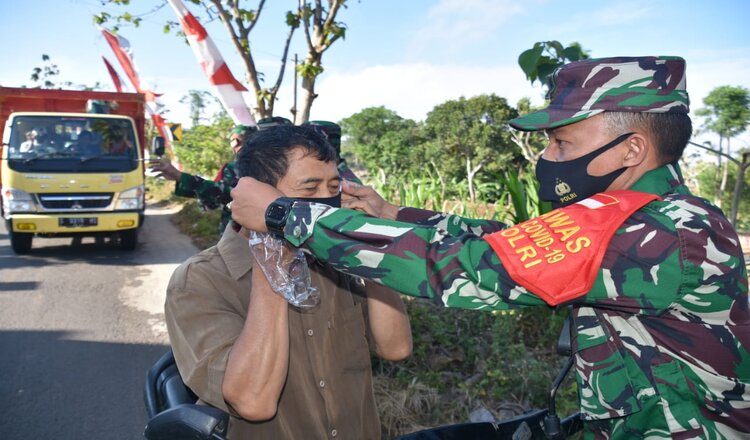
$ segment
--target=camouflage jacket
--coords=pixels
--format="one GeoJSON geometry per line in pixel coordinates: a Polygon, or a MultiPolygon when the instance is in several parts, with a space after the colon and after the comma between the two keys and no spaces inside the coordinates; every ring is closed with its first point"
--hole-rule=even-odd
{"type": "Polygon", "coordinates": [[[231,211],[225,206],[232,200],[230,195],[231,191],[237,183],[238,179],[236,170],[233,162],[229,162],[222,169],[217,177],[217,181],[209,181],[198,176],[182,173],[175,187],[175,195],[185,197],[197,198],[204,209],[216,209],[221,207],[222,211],[219,229],[221,235],[231,220],[231,211]]]}
{"type": "MultiPolygon", "coordinates": [[[[676,166],[668,165],[647,173],[630,189],[660,195],[663,199],[649,203],[625,221],[610,242],[592,289],[577,302],[573,312],[575,365],[581,411],[586,421],[587,438],[750,438],[750,323],[747,276],[737,234],[719,209],[689,193],[676,166]]],[[[377,281],[408,295],[433,299],[449,307],[492,310],[545,304],[541,299],[514,282],[482,235],[505,228],[501,223],[457,217],[408,208],[399,212],[400,222],[373,218],[354,211],[298,202],[294,207],[285,229],[286,239],[297,246],[301,245],[342,271],[377,281]]]]}

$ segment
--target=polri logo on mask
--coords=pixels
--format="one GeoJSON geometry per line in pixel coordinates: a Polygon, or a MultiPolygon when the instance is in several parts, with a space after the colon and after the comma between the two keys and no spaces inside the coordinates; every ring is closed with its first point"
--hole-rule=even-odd
{"type": "Polygon", "coordinates": [[[536,169],[536,177],[540,184],[538,193],[541,200],[552,202],[553,209],[566,206],[606,190],[627,168],[623,167],[603,176],[591,176],[586,171],[589,164],[600,155],[627,139],[632,133],[626,133],[601,147],[579,158],[563,162],[555,162],[539,158],[536,169]]]}
{"type": "Polygon", "coordinates": [[[577,198],[577,194],[573,192],[571,194],[572,188],[566,183],[557,178],[555,188],[555,193],[559,198],[560,201],[563,202],[577,198]]]}

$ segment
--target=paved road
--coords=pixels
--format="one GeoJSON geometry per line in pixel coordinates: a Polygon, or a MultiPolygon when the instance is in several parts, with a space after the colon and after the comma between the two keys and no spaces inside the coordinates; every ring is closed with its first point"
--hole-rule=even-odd
{"type": "Polygon", "coordinates": [[[167,339],[163,316],[164,290],[174,267],[198,250],[169,223],[170,210],[149,208],[145,224],[141,231],[137,251],[122,252],[112,244],[85,238],[80,244],[73,244],[71,239],[35,239],[31,254],[18,256],[12,252],[4,222],[0,226],[0,438],[5,440],[50,439],[58,440],[103,439],[141,439],[146,420],[142,392],[146,370],[167,348],[167,339]]]}

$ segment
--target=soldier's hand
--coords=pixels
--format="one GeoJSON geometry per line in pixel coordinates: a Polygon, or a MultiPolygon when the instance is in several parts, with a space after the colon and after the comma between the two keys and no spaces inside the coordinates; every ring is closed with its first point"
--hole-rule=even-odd
{"type": "Polygon", "coordinates": [[[266,233],[265,214],[268,206],[275,200],[284,194],[274,187],[259,181],[250,177],[242,177],[231,192],[232,201],[230,207],[232,214],[232,219],[247,229],[266,233]]]}
{"type": "Polygon", "coordinates": [[[388,202],[379,195],[372,187],[361,185],[350,181],[342,180],[342,207],[360,210],[372,216],[387,219],[395,220],[398,212],[398,207],[388,202]]]}
{"type": "Polygon", "coordinates": [[[156,161],[151,162],[152,166],[151,171],[156,173],[157,177],[162,177],[166,179],[175,181],[179,180],[181,173],[177,168],[175,168],[167,158],[162,157],[162,158],[156,161]]]}

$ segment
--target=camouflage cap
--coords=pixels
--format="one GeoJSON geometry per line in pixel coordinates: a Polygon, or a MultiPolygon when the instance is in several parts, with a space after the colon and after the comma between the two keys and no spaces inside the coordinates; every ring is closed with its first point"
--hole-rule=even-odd
{"type": "Polygon", "coordinates": [[[618,57],[582,60],[563,65],[555,71],[548,96],[549,104],[545,109],[527,114],[509,121],[510,126],[523,131],[534,131],[558,127],[574,123],[605,111],[663,113],[689,113],[689,102],[685,78],[685,60],[679,57],[659,56],[646,57],[618,57]]]}
{"type": "Polygon", "coordinates": [[[244,136],[251,132],[256,131],[257,127],[256,126],[242,125],[241,124],[234,127],[233,127],[230,133],[230,134],[235,135],[244,136]]]}
{"type": "Polygon", "coordinates": [[[336,149],[337,153],[340,153],[341,139],[341,127],[337,124],[333,122],[329,121],[319,120],[312,120],[304,123],[303,125],[308,125],[313,126],[319,129],[324,132],[332,146],[336,149]]]}
{"type": "Polygon", "coordinates": [[[281,125],[293,125],[292,121],[286,118],[277,116],[273,116],[271,117],[263,118],[257,121],[259,130],[262,130],[281,125]]]}

